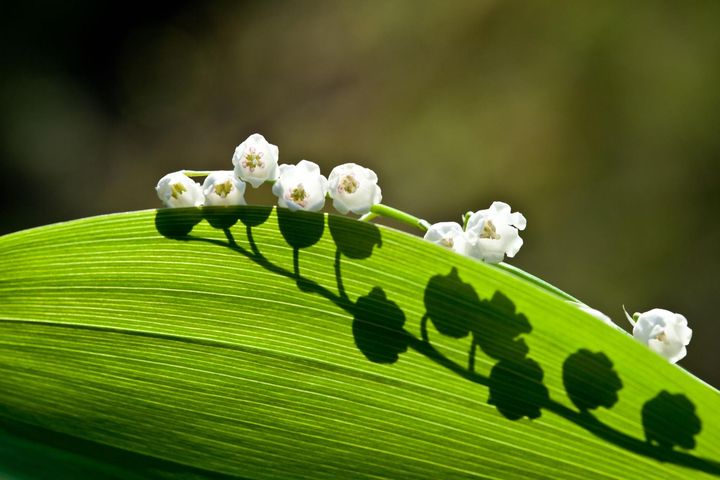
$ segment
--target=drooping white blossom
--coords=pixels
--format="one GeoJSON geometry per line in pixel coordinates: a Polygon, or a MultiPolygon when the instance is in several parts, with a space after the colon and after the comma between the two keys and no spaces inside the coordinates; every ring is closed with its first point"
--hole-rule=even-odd
{"type": "Polygon", "coordinates": [[[348,163],[335,167],[331,172],[328,178],[328,192],[333,201],[334,208],[340,213],[345,214],[349,211],[360,215],[368,213],[373,205],[380,203],[382,197],[380,188],[377,184],[378,178],[374,171],[353,163],[348,163]]]}
{"type": "Polygon", "coordinates": [[[205,198],[205,205],[214,206],[245,205],[244,193],[246,188],[246,184],[235,176],[234,171],[215,171],[208,175],[205,180],[202,187],[205,198]]]}
{"type": "Polygon", "coordinates": [[[271,190],[278,198],[278,204],[291,210],[319,211],[323,208],[327,192],[327,179],[321,174],[318,164],[303,159],[296,165],[280,165],[278,169],[279,175],[271,190]]]}
{"type": "Polygon", "coordinates": [[[465,234],[461,225],[455,222],[441,222],[430,225],[424,236],[424,239],[431,242],[442,246],[461,254],[465,254],[466,244],[465,234]]]}
{"type": "Polygon", "coordinates": [[[237,177],[251,184],[256,189],[266,181],[272,181],[276,179],[278,166],[279,150],[277,146],[269,143],[262,135],[256,133],[251,135],[236,148],[232,158],[232,162],[235,168],[234,170],[237,177]]]}
{"type": "Polygon", "coordinates": [[[686,347],[692,338],[692,330],[688,327],[686,318],[682,315],[662,309],[656,308],[643,313],[636,314],[632,317],[625,312],[628,319],[633,326],[633,338],[646,345],[652,350],[669,360],[671,363],[675,363],[685,357],[687,353],[686,347]]]}
{"type": "Polygon", "coordinates": [[[505,254],[509,257],[514,257],[524,243],[518,232],[525,229],[527,223],[525,217],[519,212],[511,213],[511,208],[508,204],[495,201],[488,209],[475,212],[469,216],[466,229],[466,254],[472,257],[477,258],[489,263],[497,263],[503,261],[505,254]]]}
{"type": "Polygon", "coordinates": [[[159,181],[156,187],[156,191],[159,198],[167,207],[198,207],[203,205],[204,199],[202,188],[200,184],[191,179],[181,171],[177,171],[163,176],[159,181]]]}

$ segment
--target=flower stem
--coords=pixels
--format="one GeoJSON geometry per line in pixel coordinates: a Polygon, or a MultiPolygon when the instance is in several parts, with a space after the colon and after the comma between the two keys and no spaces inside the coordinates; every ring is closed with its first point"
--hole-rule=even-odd
{"type": "Polygon", "coordinates": [[[383,204],[376,204],[371,207],[370,214],[375,214],[375,216],[380,216],[393,219],[409,225],[418,229],[424,232],[428,230],[427,222],[423,220],[399,210],[383,204]]]}
{"type": "Polygon", "coordinates": [[[210,171],[187,170],[183,170],[183,174],[189,177],[200,177],[207,176],[214,172],[210,171]]]}
{"type": "Polygon", "coordinates": [[[368,222],[378,217],[378,215],[372,212],[370,212],[368,213],[363,215],[357,220],[362,221],[368,222]]]}

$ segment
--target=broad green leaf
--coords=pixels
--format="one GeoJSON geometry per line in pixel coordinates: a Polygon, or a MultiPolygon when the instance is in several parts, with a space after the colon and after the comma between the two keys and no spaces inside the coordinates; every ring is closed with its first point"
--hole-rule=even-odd
{"type": "Polygon", "coordinates": [[[0,477],[19,478],[549,478],[700,478],[720,475],[720,396],[716,390],[548,290],[503,269],[464,258],[408,234],[344,218],[257,207],[145,211],[91,218],[0,236],[0,477]]]}

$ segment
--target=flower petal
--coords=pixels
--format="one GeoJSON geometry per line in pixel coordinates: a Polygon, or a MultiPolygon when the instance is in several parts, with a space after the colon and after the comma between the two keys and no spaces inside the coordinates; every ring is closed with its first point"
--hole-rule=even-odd
{"type": "Polygon", "coordinates": [[[302,160],[296,165],[283,164],[278,167],[279,175],[272,188],[272,193],[278,197],[278,205],[292,210],[319,211],[324,207],[327,190],[327,179],[321,175],[319,165],[306,160],[302,160]]]}
{"type": "Polygon", "coordinates": [[[335,167],[331,172],[328,178],[328,194],[333,200],[334,207],[341,213],[351,212],[362,215],[369,212],[372,206],[380,202],[382,197],[380,188],[377,184],[377,176],[374,171],[353,163],[347,163],[335,167]]]}

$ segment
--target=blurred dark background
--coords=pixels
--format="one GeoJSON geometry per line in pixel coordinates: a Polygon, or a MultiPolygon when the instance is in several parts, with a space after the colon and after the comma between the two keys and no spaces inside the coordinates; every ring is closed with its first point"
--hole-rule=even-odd
{"type": "MultiPolygon", "coordinates": [[[[494,200],[505,200],[529,218],[524,247],[513,262],[602,310],[623,326],[622,303],[632,312],[661,307],[686,314],[695,336],[683,365],[710,383],[720,386],[720,328],[717,323],[720,228],[720,2],[559,2],[379,0],[375,1],[157,2],[18,2],[0,7],[0,160],[4,178],[1,233],[84,216],[160,206],[153,188],[161,175],[181,168],[228,169],[234,147],[256,130],[280,147],[281,162],[292,163],[305,157],[320,164],[326,174],[336,164],[355,161],[378,171],[386,203],[435,221],[458,219],[461,212],[485,208],[494,200]]],[[[271,203],[268,193],[252,191],[249,201],[271,203]]]]}

